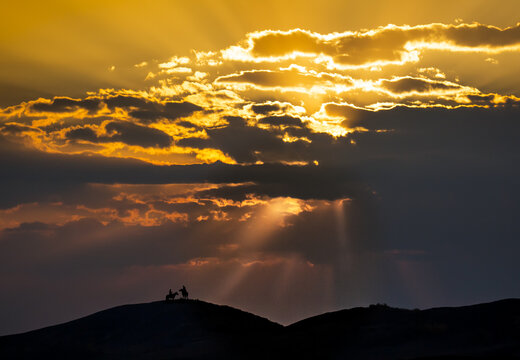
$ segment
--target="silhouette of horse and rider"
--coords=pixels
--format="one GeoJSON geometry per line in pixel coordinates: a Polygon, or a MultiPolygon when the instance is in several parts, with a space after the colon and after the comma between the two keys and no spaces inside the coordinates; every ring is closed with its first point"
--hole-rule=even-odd
{"type": "Polygon", "coordinates": [[[179,290],[181,293],[181,295],[183,300],[187,300],[188,298],[188,292],[185,286],[183,285],[181,289],[172,293],[172,291],[173,290],[169,289],[169,293],[166,296],[166,302],[171,302],[175,301],[175,297],[179,295],[179,290]]]}

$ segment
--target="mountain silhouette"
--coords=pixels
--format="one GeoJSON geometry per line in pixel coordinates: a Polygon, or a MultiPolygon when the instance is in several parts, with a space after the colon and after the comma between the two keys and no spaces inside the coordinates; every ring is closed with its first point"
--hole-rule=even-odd
{"type": "Polygon", "coordinates": [[[508,299],[495,302],[470,306],[421,310],[399,309],[377,304],[364,308],[356,308],[323,314],[284,327],[261,317],[226,306],[220,306],[197,300],[179,300],[171,303],[161,302],[119,306],[70,322],[25,333],[0,337],[0,358],[5,359],[201,359],[277,359],[447,359],[476,358],[509,359],[520,357],[520,299],[508,299]]]}

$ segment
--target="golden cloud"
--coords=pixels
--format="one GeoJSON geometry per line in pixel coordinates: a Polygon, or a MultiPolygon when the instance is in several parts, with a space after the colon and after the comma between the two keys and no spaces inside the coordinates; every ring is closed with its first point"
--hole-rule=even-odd
{"type": "Polygon", "coordinates": [[[457,76],[435,66],[417,67],[407,73],[406,62],[419,61],[422,53],[429,50],[441,50],[443,56],[449,56],[450,52],[493,53],[520,50],[520,25],[502,29],[491,26],[475,23],[458,25],[432,24],[413,26],[390,25],[364,31],[324,34],[298,29],[283,31],[266,30],[247,34],[243,42],[218,52],[195,52],[185,57],[173,56],[167,61],[156,63],[157,72],[149,79],[153,84],[145,90],[105,89],[89,93],[83,98],[58,97],[29,101],[0,110],[0,132],[5,138],[45,152],[68,154],[98,154],[106,157],[131,158],[162,165],[211,163],[246,164],[274,162],[291,165],[304,165],[323,161],[311,155],[313,151],[355,132],[370,131],[333,112],[331,104],[346,104],[349,108],[370,111],[387,111],[397,107],[454,109],[462,107],[491,108],[517,106],[520,100],[516,95],[481,91],[475,86],[461,83],[457,76]],[[375,72],[369,69],[378,66],[375,72]]]}

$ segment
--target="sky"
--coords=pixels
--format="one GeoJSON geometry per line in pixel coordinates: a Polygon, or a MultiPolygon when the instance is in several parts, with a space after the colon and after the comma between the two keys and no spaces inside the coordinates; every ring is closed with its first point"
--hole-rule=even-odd
{"type": "Polygon", "coordinates": [[[520,3],[516,1],[365,1],[127,1],[23,1],[0,4],[0,310],[0,335],[25,331],[74,319],[112,306],[163,299],[168,290],[186,286],[192,298],[233,306],[285,324],[328,311],[379,303],[409,308],[462,305],[520,296],[519,190],[520,72],[520,3]]]}

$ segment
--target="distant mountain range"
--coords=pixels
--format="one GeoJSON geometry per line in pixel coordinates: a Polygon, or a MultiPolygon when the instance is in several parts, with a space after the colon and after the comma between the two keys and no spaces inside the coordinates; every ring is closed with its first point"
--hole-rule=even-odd
{"type": "Polygon", "coordinates": [[[508,299],[490,303],[462,307],[409,310],[393,308],[383,305],[372,305],[366,308],[356,308],[328,313],[306,319],[285,327],[261,317],[226,306],[221,306],[197,300],[179,300],[172,303],[156,302],[115,307],[66,323],[25,333],[0,337],[0,359],[231,359],[450,359],[473,358],[510,359],[520,357],[520,299],[508,299]]]}

